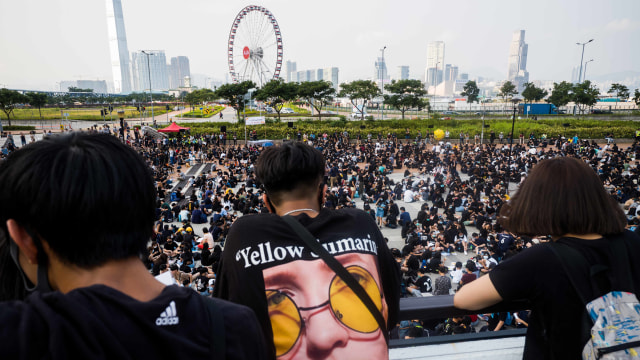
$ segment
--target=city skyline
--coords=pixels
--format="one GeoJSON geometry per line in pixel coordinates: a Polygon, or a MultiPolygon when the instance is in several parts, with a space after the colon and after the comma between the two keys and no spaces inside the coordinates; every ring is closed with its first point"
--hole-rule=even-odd
{"type": "MultiPolygon", "coordinates": [[[[312,69],[339,67],[341,81],[372,78],[371,65],[379,55],[379,49],[386,45],[385,60],[388,69],[403,65],[412,68],[411,77],[424,80],[428,42],[443,41],[446,45],[446,62],[473,78],[480,76],[498,81],[506,80],[510,42],[513,31],[526,30],[529,51],[526,70],[530,73],[530,80],[570,81],[572,69],[579,65],[581,48],[574,43],[596,39],[585,48],[585,61],[592,58],[587,74],[590,79],[619,72],[630,72],[640,78],[640,63],[632,61],[640,56],[640,48],[634,45],[633,39],[640,38],[640,21],[631,15],[640,11],[640,1],[618,0],[607,3],[571,0],[559,1],[543,0],[534,5],[524,1],[510,2],[491,0],[480,3],[465,0],[460,4],[443,4],[432,1],[409,1],[400,6],[388,1],[356,2],[343,3],[330,0],[311,15],[303,16],[283,0],[272,0],[254,3],[266,7],[275,15],[282,30],[285,61],[294,60],[301,68],[312,69]]],[[[28,0],[21,2],[3,2],[0,6],[0,30],[7,34],[0,41],[5,54],[0,60],[0,85],[12,88],[53,89],[60,80],[98,79],[112,81],[105,3],[74,0],[28,0]],[[29,13],[25,20],[12,14],[29,13]]],[[[130,52],[142,49],[164,49],[168,57],[189,56],[192,73],[223,80],[227,77],[226,47],[230,25],[243,4],[212,4],[203,0],[189,0],[176,9],[174,2],[159,0],[152,7],[135,0],[121,0],[130,52]],[[188,27],[183,26],[185,13],[189,13],[188,27]]]]}

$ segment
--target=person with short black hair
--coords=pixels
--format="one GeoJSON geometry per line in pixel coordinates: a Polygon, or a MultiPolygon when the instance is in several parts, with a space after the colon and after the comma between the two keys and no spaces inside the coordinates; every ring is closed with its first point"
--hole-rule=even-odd
{"type": "Polygon", "coordinates": [[[269,356],[273,358],[353,358],[355,353],[361,358],[383,359],[389,357],[384,335],[396,325],[399,308],[399,269],[378,228],[370,216],[361,210],[348,207],[336,210],[321,207],[325,202],[326,186],[323,182],[325,163],[321,152],[302,142],[288,142],[264,150],[257,161],[255,171],[265,190],[263,200],[270,213],[240,217],[231,227],[216,282],[214,295],[250,306],[257,314],[270,347],[269,356]],[[330,267],[310,249],[283,218],[290,215],[297,221],[350,272],[370,295],[375,307],[371,312],[330,267]],[[386,321],[386,326],[380,326],[372,311],[378,311],[386,321]]]}
{"type": "Polygon", "coordinates": [[[17,278],[23,285],[12,294],[18,301],[0,303],[0,321],[3,328],[0,349],[3,359],[22,358],[68,358],[71,354],[78,358],[170,358],[209,359],[213,357],[241,359],[264,358],[265,348],[255,315],[246,307],[218,300],[212,301],[179,286],[166,286],[151,275],[141,260],[152,235],[155,212],[156,192],[149,168],[140,155],[112,136],[103,134],[70,133],[49,137],[21,148],[0,164],[0,203],[13,205],[0,207],[0,231],[8,240],[16,277],[9,279],[3,271],[0,283],[15,283],[17,278]],[[226,333],[226,349],[223,353],[214,345],[212,334],[226,333]],[[74,226],[62,226],[70,221],[74,226]]]}
{"type": "Polygon", "coordinates": [[[445,265],[440,265],[438,268],[438,272],[439,276],[436,280],[434,286],[433,295],[449,295],[450,291],[452,287],[451,282],[451,278],[447,275],[448,269],[445,265]]]}

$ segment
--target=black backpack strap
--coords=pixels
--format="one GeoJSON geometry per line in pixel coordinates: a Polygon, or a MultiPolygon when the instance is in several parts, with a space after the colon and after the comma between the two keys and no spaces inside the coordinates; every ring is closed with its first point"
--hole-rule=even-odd
{"type": "Polygon", "coordinates": [[[384,318],[381,312],[375,305],[373,301],[364,289],[354,277],[346,270],[342,264],[325,249],[320,244],[310,232],[292,216],[288,215],[281,217],[306,244],[313,252],[320,256],[331,269],[346,283],[362,302],[373,316],[378,324],[388,345],[389,342],[389,335],[384,318]]]}
{"type": "Polygon", "coordinates": [[[565,244],[554,241],[549,243],[551,249],[558,259],[564,269],[567,276],[582,302],[585,306],[590,300],[592,292],[591,275],[590,271],[591,266],[580,252],[565,244]]]}
{"type": "Polygon", "coordinates": [[[616,266],[617,270],[615,274],[617,283],[622,284],[625,288],[629,288],[636,296],[640,290],[635,288],[635,282],[633,281],[630,261],[629,250],[625,244],[628,238],[632,238],[636,241],[640,241],[637,235],[630,231],[626,230],[622,233],[611,237],[611,246],[613,257],[613,262],[616,266]]]}
{"type": "Polygon", "coordinates": [[[586,344],[591,337],[591,330],[593,323],[587,311],[586,305],[592,298],[591,267],[582,254],[568,245],[552,241],[549,247],[556,256],[561,264],[569,280],[579,297],[583,305],[583,314],[581,318],[581,343],[586,344]]]}
{"type": "Polygon", "coordinates": [[[214,299],[205,297],[205,303],[212,325],[210,341],[211,347],[211,354],[220,354],[222,359],[226,358],[226,343],[224,321],[224,316],[218,307],[214,299]]]}

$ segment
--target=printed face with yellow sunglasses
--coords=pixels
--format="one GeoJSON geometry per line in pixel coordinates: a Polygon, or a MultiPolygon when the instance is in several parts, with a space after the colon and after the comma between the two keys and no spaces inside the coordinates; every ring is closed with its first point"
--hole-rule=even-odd
{"type": "MultiPolygon", "coordinates": [[[[263,270],[269,314],[271,321],[278,360],[319,358],[384,359],[388,357],[385,339],[375,320],[366,307],[346,284],[320,259],[312,261],[297,261],[263,270]]],[[[336,257],[366,291],[386,319],[387,315],[387,306],[380,288],[375,256],[360,254],[349,254],[336,257]]]]}

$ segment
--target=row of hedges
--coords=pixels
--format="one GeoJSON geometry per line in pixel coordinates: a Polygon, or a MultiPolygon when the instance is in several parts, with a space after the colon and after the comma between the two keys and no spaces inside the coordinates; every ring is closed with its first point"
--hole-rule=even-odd
{"type": "MultiPolygon", "coordinates": [[[[266,137],[272,139],[284,139],[288,133],[293,138],[298,130],[306,134],[341,133],[346,130],[353,137],[359,133],[365,138],[370,132],[375,138],[379,133],[385,137],[388,133],[396,134],[400,138],[404,138],[408,127],[411,138],[415,138],[420,130],[423,137],[437,129],[449,130],[453,139],[457,138],[460,132],[468,133],[471,138],[476,134],[480,134],[482,129],[482,120],[414,120],[353,121],[339,120],[318,121],[310,120],[299,120],[293,123],[296,128],[289,128],[287,122],[268,121],[266,125],[247,126],[247,131],[257,130],[261,137],[266,133],[266,137]]],[[[608,121],[586,120],[580,120],[572,118],[559,118],[561,119],[530,120],[522,119],[516,120],[515,129],[516,138],[522,132],[527,138],[531,132],[538,138],[544,133],[549,137],[556,137],[560,135],[572,136],[577,134],[581,138],[601,139],[610,133],[616,138],[630,138],[635,136],[635,131],[640,128],[636,122],[615,120],[608,121]],[[563,124],[570,124],[564,128],[563,124]]],[[[240,123],[191,123],[183,125],[191,128],[191,134],[198,135],[204,133],[218,133],[221,125],[226,125],[228,132],[244,133],[244,125],[240,123]]],[[[502,131],[505,137],[511,132],[512,120],[497,119],[495,120],[485,120],[485,137],[489,136],[490,131],[494,131],[496,136],[502,131]]]]}
{"type": "Polygon", "coordinates": [[[6,125],[4,126],[3,127],[3,131],[30,131],[35,130],[35,126],[26,126],[12,125],[10,126],[6,125]]]}

